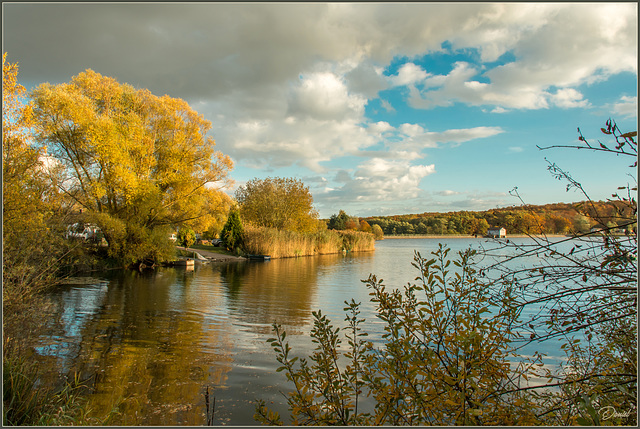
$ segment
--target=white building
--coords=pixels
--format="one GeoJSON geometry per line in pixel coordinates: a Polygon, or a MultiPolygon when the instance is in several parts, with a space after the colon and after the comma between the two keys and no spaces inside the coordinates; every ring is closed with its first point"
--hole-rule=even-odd
{"type": "Polygon", "coordinates": [[[506,238],[506,229],[502,227],[490,227],[487,231],[487,235],[488,237],[497,238],[506,238]]]}

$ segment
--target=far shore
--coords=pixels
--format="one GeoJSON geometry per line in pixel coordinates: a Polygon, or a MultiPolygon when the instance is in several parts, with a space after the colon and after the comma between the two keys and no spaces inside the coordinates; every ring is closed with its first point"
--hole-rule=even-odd
{"type": "MultiPolygon", "coordinates": [[[[491,237],[483,236],[465,235],[443,234],[441,235],[386,235],[382,238],[387,239],[427,239],[450,238],[467,238],[465,239],[474,238],[482,239],[485,238],[493,238],[491,237]]],[[[501,239],[517,238],[540,237],[570,237],[569,235],[561,234],[532,235],[518,234],[513,234],[508,236],[501,239]]]]}

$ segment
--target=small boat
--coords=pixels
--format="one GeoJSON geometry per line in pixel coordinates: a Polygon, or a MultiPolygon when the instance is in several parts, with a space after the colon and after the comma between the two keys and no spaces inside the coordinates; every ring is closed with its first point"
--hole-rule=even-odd
{"type": "Polygon", "coordinates": [[[268,261],[271,259],[269,255],[247,255],[247,258],[251,260],[255,260],[268,261]]]}

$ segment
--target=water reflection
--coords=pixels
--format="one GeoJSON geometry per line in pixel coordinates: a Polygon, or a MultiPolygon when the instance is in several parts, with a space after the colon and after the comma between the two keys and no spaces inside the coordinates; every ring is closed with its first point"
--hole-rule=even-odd
{"type": "Polygon", "coordinates": [[[66,352],[56,351],[62,362],[68,362],[60,369],[77,371],[83,379],[92,380],[94,392],[89,398],[89,406],[99,416],[112,409],[119,411],[111,423],[131,425],[203,424],[203,410],[194,410],[201,401],[203,385],[225,385],[232,364],[230,331],[223,326],[229,321],[205,318],[210,309],[224,306],[224,296],[214,288],[207,291],[198,290],[195,273],[177,269],[163,269],[143,274],[130,271],[108,276],[108,289],[100,295],[94,294],[86,287],[84,300],[77,299],[78,287],[60,293],[63,311],[59,322],[64,333],[62,344],[74,344],[75,348],[67,347],[66,352]],[[87,305],[87,296],[93,297],[92,305],[87,305]]]}
{"type": "Polygon", "coordinates": [[[228,265],[220,269],[226,287],[228,300],[228,309],[238,323],[250,331],[263,334],[271,332],[271,324],[275,321],[298,329],[307,325],[310,321],[311,307],[316,301],[319,266],[334,263],[335,258],[306,257],[277,260],[266,262],[254,262],[243,264],[228,265]]]}
{"type": "MultiPolygon", "coordinates": [[[[229,374],[233,369],[245,380],[266,372],[273,374],[275,363],[264,341],[276,320],[301,333],[309,322],[311,310],[316,301],[317,271],[320,264],[334,264],[335,259],[300,258],[262,263],[234,263],[197,266],[195,270],[169,268],[141,273],[132,271],[107,273],[94,285],[70,286],[52,297],[57,303],[56,333],[47,336],[39,350],[40,354],[57,356],[60,371],[67,373],[78,372],[83,379],[91,380],[93,390],[88,403],[96,416],[102,416],[111,409],[116,411],[111,423],[119,425],[200,425],[205,421],[203,392],[207,385],[219,392],[217,414],[223,422],[233,420],[233,409],[240,402],[252,407],[252,401],[265,389],[259,385],[250,391],[239,391],[236,380],[229,383],[229,374]]],[[[252,409],[243,418],[252,417],[252,409]]]]}
{"type": "MultiPolygon", "coordinates": [[[[266,339],[271,336],[271,324],[275,321],[285,326],[295,356],[309,354],[313,346],[309,337],[312,311],[320,309],[338,325],[344,324],[343,302],[352,298],[362,302],[362,317],[367,319],[367,330],[373,340],[382,333],[383,323],[376,319],[368,290],[361,281],[374,272],[389,287],[400,287],[415,280],[416,272],[411,266],[414,249],[426,257],[438,247],[436,240],[389,240],[377,244],[376,252],[287,259],[264,262],[240,262],[200,265],[189,271],[182,268],[167,268],[141,273],[131,271],[106,273],[90,284],[68,286],[51,297],[56,305],[51,331],[43,336],[39,353],[56,357],[59,371],[65,372],[78,371],[84,379],[90,379],[94,390],[88,400],[95,415],[103,416],[112,409],[118,411],[111,423],[117,425],[202,425],[206,423],[203,392],[208,385],[216,398],[216,424],[252,425],[255,399],[274,401],[271,408],[286,416],[285,400],[278,392],[287,390],[284,374],[274,372],[279,365],[266,339]]],[[[453,253],[470,245],[478,246],[479,240],[448,240],[453,253]]]]}

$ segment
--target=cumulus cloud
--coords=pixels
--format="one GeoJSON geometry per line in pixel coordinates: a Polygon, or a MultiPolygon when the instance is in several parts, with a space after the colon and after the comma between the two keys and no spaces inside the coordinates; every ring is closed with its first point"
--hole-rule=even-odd
{"type": "Polygon", "coordinates": [[[575,89],[571,88],[566,88],[562,89],[559,89],[555,94],[551,96],[551,99],[557,107],[566,108],[585,107],[589,105],[588,100],[583,99],[583,95],[575,89]]]}
{"type": "Polygon", "coordinates": [[[415,66],[407,68],[406,79],[401,79],[400,72],[392,81],[410,86],[409,101],[413,107],[427,109],[459,102],[474,105],[496,105],[496,112],[502,112],[506,109],[534,109],[547,108],[552,104],[565,108],[587,107],[589,103],[581,97],[574,87],[606,79],[613,74],[625,71],[637,73],[637,59],[627,54],[637,50],[637,14],[626,4],[600,4],[585,8],[577,8],[570,5],[549,5],[533,4],[515,8],[505,5],[497,5],[479,13],[476,22],[468,22],[459,34],[451,39],[454,47],[461,48],[473,47],[479,50],[483,61],[496,61],[502,54],[511,53],[515,57],[514,61],[486,70],[460,61],[447,75],[418,75],[415,66]],[[615,16],[616,23],[610,31],[607,19],[615,16]],[[561,87],[554,95],[548,91],[552,86],[561,87]],[[490,83],[480,82],[479,78],[487,79],[490,83]]]}
{"type": "Polygon", "coordinates": [[[228,133],[222,139],[226,142],[220,147],[235,159],[240,159],[247,165],[255,168],[301,166],[316,172],[326,172],[327,168],[321,164],[338,157],[354,154],[361,148],[370,146],[375,140],[366,128],[353,121],[335,121],[306,118],[301,120],[291,120],[252,122],[242,122],[226,127],[224,132],[228,133]]]}
{"type": "Polygon", "coordinates": [[[313,118],[319,120],[342,120],[346,118],[359,118],[363,116],[366,99],[359,95],[349,94],[347,87],[341,78],[332,73],[326,72],[322,73],[313,73],[307,76],[303,76],[299,85],[294,88],[289,103],[289,116],[313,118]]]}
{"type": "MultiPolygon", "coordinates": [[[[517,60],[485,72],[497,94],[507,94],[509,88],[525,93],[524,86],[531,86],[538,92],[552,84],[570,87],[621,71],[637,72],[637,58],[628,55],[629,51],[637,52],[637,15],[633,4],[402,4],[174,4],[43,4],[4,4],[5,19],[3,40],[5,47],[21,63],[21,74],[30,81],[64,81],[88,67],[128,82],[161,92],[169,88],[171,95],[189,99],[208,98],[240,91],[247,94],[264,85],[278,85],[296,78],[299,72],[311,69],[319,61],[350,62],[353,66],[348,79],[354,90],[370,97],[386,86],[381,77],[381,68],[396,56],[413,57],[440,50],[442,41],[450,41],[454,49],[474,48],[479,50],[483,62],[493,62],[506,52],[512,52],[517,60]],[[42,63],[47,63],[46,78],[42,79],[42,63]]],[[[409,83],[427,75],[415,65],[406,65],[395,79],[409,83]]],[[[444,78],[435,75],[427,84],[441,84],[444,78]]]]}
{"type": "Polygon", "coordinates": [[[421,67],[409,62],[405,64],[398,70],[398,74],[390,79],[393,85],[398,86],[403,86],[412,85],[417,82],[421,82],[425,80],[430,75],[421,68],[421,67]]]}
{"type": "Polygon", "coordinates": [[[457,62],[449,74],[432,76],[426,79],[421,86],[411,86],[408,101],[413,108],[428,109],[445,106],[450,106],[457,102],[476,106],[493,105],[501,109],[496,112],[502,112],[505,108],[526,109],[534,109],[545,108],[549,106],[548,99],[549,95],[540,87],[534,87],[527,85],[517,85],[509,86],[498,84],[490,84],[473,80],[474,76],[480,78],[480,69],[466,62],[457,62]]]}
{"type": "Polygon", "coordinates": [[[616,116],[619,116],[629,118],[637,117],[638,109],[637,100],[637,96],[622,96],[619,101],[610,106],[616,116]]]}
{"type": "MultiPolygon", "coordinates": [[[[360,157],[355,171],[343,171],[328,182],[317,182],[327,197],[351,199],[358,195],[370,200],[409,198],[419,194],[419,181],[435,171],[434,164],[420,164],[429,149],[443,145],[456,145],[505,132],[498,125],[433,130],[404,117],[391,124],[367,112],[369,103],[376,98],[382,112],[403,112],[404,102],[415,108],[430,109],[460,104],[479,106],[492,113],[504,113],[515,109],[584,108],[590,105],[580,88],[622,72],[637,73],[637,11],[633,4],[615,3],[576,4],[570,3],[451,3],[365,3],[154,3],[14,3],[3,4],[3,48],[20,66],[20,78],[27,87],[47,81],[59,84],[88,68],[155,93],[183,98],[214,124],[212,132],[219,149],[244,166],[267,169],[298,165],[329,178],[338,168],[329,162],[348,156],[360,157]],[[439,51],[478,52],[478,60],[459,61],[449,70],[433,69],[421,58],[439,51]],[[392,63],[399,66],[392,76],[384,75],[392,63]],[[407,100],[384,92],[392,90],[403,93],[407,100]]],[[[624,97],[610,107],[615,113],[631,117],[637,114],[637,97],[624,97]]]]}
{"type": "Polygon", "coordinates": [[[377,98],[379,92],[388,88],[389,86],[387,79],[383,76],[384,68],[379,66],[375,66],[368,61],[360,64],[345,74],[345,79],[351,91],[361,94],[369,99],[377,98]]]}
{"type": "Polygon", "coordinates": [[[344,185],[331,193],[327,199],[342,201],[349,201],[355,198],[356,201],[391,201],[417,197],[421,191],[419,187],[421,179],[435,172],[435,165],[411,165],[409,161],[402,161],[374,158],[360,164],[352,175],[343,171],[336,179],[344,185]]]}

